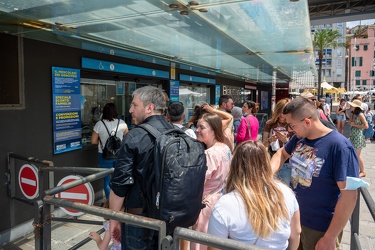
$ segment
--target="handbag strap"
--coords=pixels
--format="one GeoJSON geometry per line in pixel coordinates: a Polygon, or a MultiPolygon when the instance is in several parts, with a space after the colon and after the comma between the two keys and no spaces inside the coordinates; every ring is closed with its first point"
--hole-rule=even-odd
{"type": "Polygon", "coordinates": [[[248,117],[245,117],[247,123],[247,126],[250,139],[252,139],[252,137],[250,127],[251,127],[250,114],[249,117],[248,115],[249,119],[246,119],[248,117]]]}

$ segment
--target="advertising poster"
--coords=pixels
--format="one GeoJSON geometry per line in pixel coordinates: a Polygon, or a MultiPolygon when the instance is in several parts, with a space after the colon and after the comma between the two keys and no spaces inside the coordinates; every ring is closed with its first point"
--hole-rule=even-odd
{"type": "Polygon", "coordinates": [[[179,100],[179,81],[171,80],[170,83],[170,101],[174,102],[178,102],[179,100]]]}
{"type": "Polygon", "coordinates": [[[52,87],[53,119],[54,153],[57,154],[74,150],[80,149],[82,148],[81,137],[81,111],[80,106],[81,102],[80,89],[80,70],[76,69],[56,67],[52,67],[52,87]]]}

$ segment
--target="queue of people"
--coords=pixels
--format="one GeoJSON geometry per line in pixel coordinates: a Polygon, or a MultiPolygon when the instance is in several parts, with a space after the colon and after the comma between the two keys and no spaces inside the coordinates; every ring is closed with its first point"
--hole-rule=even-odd
{"type": "MultiPolygon", "coordinates": [[[[230,96],[221,96],[218,109],[206,104],[196,106],[185,133],[204,144],[207,168],[202,199],[203,207],[196,222],[191,228],[201,232],[205,232],[225,238],[230,238],[266,248],[285,249],[339,249],[343,229],[353,211],[357,196],[356,190],[346,190],[346,177],[358,178],[365,171],[361,168],[360,154],[350,141],[337,131],[330,128],[322,123],[319,109],[316,105],[316,100],[307,97],[298,97],[292,100],[286,98],[279,101],[272,116],[266,123],[262,142],[257,140],[259,123],[255,115],[259,109],[258,104],[247,100],[243,105],[241,114],[230,96]]],[[[145,130],[136,126],[128,132],[124,138],[110,183],[109,208],[115,211],[123,211],[133,214],[147,216],[147,207],[144,196],[152,159],[153,139],[145,130]]],[[[165,95],[159,88],[149,86],[134,90],[130,111],[136,125],[147,123],[162,132],[175,128],[184,128],[181,122],[185,119],[183,103],[169,103],[167,110],[165,95]]],[[[111,220],[109,232],[115,242],[121,242],[122,249],[157,249],[157,235],[154,231],[111,220]]],[[[180,244],[183,249],[207,249],[207,247],[196,243],[184,241],[180,244]]],[[[364,118],[358,113],[350,125],[359,129],[358,120],[362,122],[364,118]]]]}

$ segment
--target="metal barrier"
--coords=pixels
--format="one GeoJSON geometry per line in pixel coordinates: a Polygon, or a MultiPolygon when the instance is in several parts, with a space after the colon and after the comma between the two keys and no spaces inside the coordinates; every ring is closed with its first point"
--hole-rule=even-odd
{"type": "MultiPolygon", "coordinates": [[[[149,218],[103,208],[70,201],[53,197],[56,194],[82,184],[102,178],[107,175],[112,173],[114,169],[85,168],[77,167],[53,167],[53,162],[41,160],[30,157],[25,157],[10,153],[8,156],[9,166],[9,174],[6,179],[10,182],[16,183],[15,176],[15,169],[12,169],[14,159],[18,159],[30,162],[40,163],[44,165],[39,171],[59,171],[73,173],[93,173],[93,174],[57,187],[52,188],[44,191],[42,187],[39,191],[40,193],[39,200],[31,201],[21,198],[15,197],[15,187],[11,186],[9,193],[11,198],[25,202],[35,207],[34,225],[35,243],[35,249],[51,249],[51,224],[52,220],[59,221],[67,221],[79,223],[102,225],[101,223],[89,221],[72,220],[61,218],[52,218],[51,213],[51,206],[53,205],[73,209],[102,217],[111,219],[137,226],[154,230],[159,232],[158,239],[158,248],[168,250],[179,249],[179,240],[182,239],[223,249],[263,249],[259,247],[228,239],[221,238],[211,235],[184,228],[176,227],[173,237],[166,235],[166,225],[164,221],[149,218]]],[[[375,223],[375,204],[367,188],[361,187],[358,191],[358,195],[357,202],[350,220],[351,224],[351,231],[350,250],[362,249],[359,239],[359,225],[360,203],[361,193],[375,223]]],[[[87,238],[70,249],[77,249],[92,239],[87,238]]],[[[41,187],[45,185],[46,177],[40,183],[41,187]]],[[[39,173],[39,177],[44,175],[39,173]]]]}
{"type": "MultiPolygon", "coordinates": [[[[49,205],[55,205],[80,211],[106,218],[115,220],[132,225],[154,230],[159,232],[159,249],[161,249],[162,240],[166,235],[166,222],[158,220],[141,216],[131,214],[119,211],[115,211],[108,209],[95,206],[85,205],[87,204],[78,203],[66,200],[55,198],[51,196],[45,196],[43,200],[45,204],[44,207],[48,210],[49,205]]],[[[48,212],[43,212],[44,216],[48,216],[48,212]]]]}
{"type": "Polygon", "coordinates": [[[351,232],[350,249],[353,250],[357,250],[355,249],[361,250],[362,248],[359,239],[359,223],[360,207],[360,203],[361,193],[362,195],[371,215],[375,223],[375,205],[374,201],[369,192],[367,188],[363,187],[362,187],[358,189],[358,196],[355,208],[354,209],[350,220],[351,224],[351,232]]]}
{"type": "Polygon", "coordinates": [[[242,242],[229,239],[222,238],[212,235],[184,228],[178,227],[174,230],[173,248],[164,248],[167,250],[179,250],[179,242],[181,238],[187,240],[217,248],[221,249],[232,250],[240,250],[265,249],[254,245],[247,244],[242,242]]]}

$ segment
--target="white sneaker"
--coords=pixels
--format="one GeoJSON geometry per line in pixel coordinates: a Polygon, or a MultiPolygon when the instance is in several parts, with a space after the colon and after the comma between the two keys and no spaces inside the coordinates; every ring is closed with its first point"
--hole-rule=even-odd
{"type": "Polygon", "coordinates": [[[371,140],[367,140],[364,142],[368,143],[371,143],[371,140]]]}

